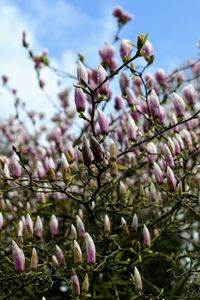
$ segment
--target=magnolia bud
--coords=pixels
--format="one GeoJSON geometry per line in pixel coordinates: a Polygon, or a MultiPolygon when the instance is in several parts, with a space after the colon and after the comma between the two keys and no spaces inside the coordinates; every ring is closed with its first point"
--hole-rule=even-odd
{"type": "Polygon", "coordinates": [[[117,110],[121,110],[123,107],[123,100],[120,96],[116,96],[115,99],[115,109],[117,110]]]}
{"type": "Polygon", "coordinates": [[[74,296],[79,296],[80,294],[80,285],[78,277],[75,272],[74,273],[71,277],[71,282],[72,292],[74,296]]]}
{"type": "Polygon", "coordinates": [[[25,269],[25,257],[22,249],[18,247],[18,246],[14,240],[12,240],[12,251],[13,259],[15,266],[15,270],[18,272],[23,272],[25,269]]]}
{"type": "Polygon", "coordinates": [[[3,227],[4,221],[2,212],[0,212],[0,231],[3,227]]]}
{"type": "MultiPolygon", "coordinates": [[[[99,65],[98,67],[97,74],[97,82],[99,86],[104,80],[105,80],[108,75],[106,71],[102,66],[103,65],[99,65]]],[[[108,79],[105,83],[100,86],[99,91],[102,95],[103,94],[107,95],[109,92],[109,82],[108,79]]]]}
{"type": "Polygon", "coordinates": [[[78,62],[77,73],[77,78],[79,83],[81,84],[82,83],[82,79],[87,85],[88,81],[88,73],[86,67],[83,65],[81,61],[78,62]]]}
{"type": "Polygon", "coordinates": [[[87,262],[89,264],[95,264],[96,262],[96,250],[94,242],[92,238],[89,234],[90,233],[86,233],[85,236],[86,246],[87,262]]]}
{"type": "Polygon", "coordinates": [[[69,175],[70,175],[70,169],[68,161],[64,153],[62,153],[61,158],[61,168],[63,180],[65,183],[66,181],[67,180],[69,175]]]}
{"type": "Polygon", "coordinates": [[[158,165],[155,161],[153,165],[154,167],[154,173],[157,183],[157,184],[162,185],[163,183],[163,173],[159,165],[158,165]]]}
{"type": "Polygon", "coordinates": [[[80,238],[84,238],[85,236],[85,227],[80,217],[77,215],[76,218],[76,225],[78,232],[78,234],[80,238]]]}
{"type": "Polygon", "coordinates": [[[121,224],[123,232],[125,235],[129,235],[129,231],[126,220],[122,217],[121,218],[121,224]]]}
{"type": "Polygon", "coordinates": [[[114,162],[117,160],[117,154],[118,152],[117,147],[114,141],[111,139],[110,142],[110,150],[109,148],[110,155],[110,159],[113,163],[114,162]]]}
{"type": "Polygon", "coordinates": [[[109,218],[107,214],[104,216],[104,233],[109,233],[111,229],[110,219],[109,218]]]}
{"type": "Polygon", "coordinates": [[[85,111],[86,107],[86,95],[81,88],[79,88],[75,87],[74,98],[77,112],[79,112],[80,113],[85,111]]]}
{"type": "Polygon", "coordinates": [[[153,46],[152,45],[150,41],[148,40],[147,40],[141,50],[141,53],[143,56],[147,61],[153,56],[154,52],[153,46]]]}
{"type": "Polygon", "coordinates": [[[12,156],[11,160],[10,164],[11,162],[11,173],[13,178],[19,178],[21,175],[21,165],[20,165],[18,156],[14,153],[12,156]]]}
{"type": "Polygon", "coordinates": [[[29,236],[32,237],[33,235],[33,222],[29,214],[27,214],[26,221],[26,228],[27,226],[29,236]]]}
{"type": "Polygon", "coordinates": [[[89,289],[89,278],[88,273],[86,273],[83,281],[82,288],[82,292],[86,294],[88,293],[89,289]]]}
{"type": "Polygon", "coordinates": [[[58,220],[56,216],[54,215],[52,215],[50,221],[50,231],[52,236],[58,235],[58,220]]]}
{"type": "Polygon", "coordinates": [[[51,258],[52,260],[52,265],[56,268],[60,267],[59,266],[59,263],[57,258],[54,254],[51,258]]]}
{"type": "Polygon", "coordinates": [[[126,95],[126,89],[128,85],[129,87],[129,80],[127,76],[124,72],[121,72],[119,82],[122,95],[126,95]]]}
{"type": "Polygon", "coordinates": [[[173,101],[175,112],[177,117],[183,117],[185,114],[185,105],[184,101],[178,94],[174,92],[173,95],[173,101]]]}
{"type": "Polygon", "coordinates": [[[109,131],[109,124],[107,118],[104,113],[103,111],[99,110],[98,111],[98,121],[100,129],[100,133],[103,135],[108,135],[109,131]]]}
{"type": "Polygon", "coordinates": [[[138,218],[136,212],[133,216],[132,223],[132,227],[135,232],[137,232],[138,228],[138,218]]]}
{"type": "Polygon", "coordinates": [[[126,88],[126,93],[127,101],[130,107],[131,106],[135,105],[137,104],[136,99],[136,97],[134,93],[128,85],[126,88]]]}
{"type": "Polygon", "coordinates": [[[34,235],[40,238],[44,237],[43,236],[43,224],[41,219],[40,216],[37,216],[35,223],[34,231],[34,235]]]}
{"type": "Polygon", "coordinates": [[[52,158],[50,157],[48,160],[48,167],[47,165],[48,169],[48,173],[49,179],[50,181],[54,181],[56,180],[55,171],[55,164],[52,158]]]}
{"type": "Polygon", "coordinates": [[[142,282],[140,274],[136,266],[134,269],[135,288],[137,292],[142,291],[142,282]]]}
{"type": "Polygon", "coordinates": [[[98,141],[97,142],[96,138],[91,135],[89,137],[90,147],[93,154],[94,158],[97,163],[101,163],[103,161],[104,157],[104,153],[102,148],[98,141]]]}
{"type": "Polygon", "coordinates": [[[197,92],[192,84],[188,84],[190,85],[185,86],[183,90],[183,93],[184,97],[188,103],[189,105],[190,103],[190,105],[195,103],[197,98],[197,92]]]}
{"type": "Polygon", "coordinates": [[[65,262],[65,258],[63,252],[59,246],[57,244],[56,247],[56,257],[58,261],[59,265],[59,266],[64,264],[65,262]]]}
{"type": "Polygon", "coordinates": [[[121,40],[120,51],[120,55],[123,61],[127,61],[125,60],[129,59],[132,49],[132,46],[129,40],[123,39],[121,40]]]}
{"type": "Polygon", "coordinates": [[[32,251],[31,259],[30,264],[30,269],[33,270],[37,270],[38,266],[38,256],[37,252],[35,248],[33,248],[32,251]]]}
{"type": "Polygon", "coordinates": [[[156,160],[157,158],[157,147],[155,143],[151,142],[147,145],[146,151],[147,149],[148,155],[148,162],[151,167],[156,160]]]}
{"type": "Polygon", "coordinates": [[[80,247],[76,240],[74,240],[74,246],[73,250],[74,254],[74,263],[78,265],[83,263],[82,252],[80,247]]]}
{"type": "Polygon", "coordinates": [[[160,103],[157,95],[155,91],[153,89],[150,94],[148,99],[149,103],[149,107],[150,113],[153,118],[159,118],[161,114],[160,105],[160,103]]]}
{"type": "Polygon", "coordinates": [[[164,144],[163,148],[165,160],[167,165],[171,168],[175,167],[174,166],[174,160],[172,154],[170,150],[166,144],[164,144]]]}
{"type": "Polygon", "coordinates": [[[167,182],[170,189],[171,190],[175,191],[176,189],[176,185],[177,181],[175,177],[174,173],[170,167],[168,165],[167,167],[167,182]]]}
{"type": "Polygon", "coordinates": [[[18,228],[17,235],[18,237],[22,237],[23,236],[24,226],[22,220],[20,220],[18,224],[18,228]]]}
{"type": "Polygon", "coordinates": [[[160,85],[165,85],[167,80],[167,78],[164,70],[162,69],[158,69],[156,72],[155,77],[157,81],[160,85]]]}
{"type": "Polygon", "coordinates": [[[137,137],[137,132],[138,128],[135,123],[135,122],[132,117],[128,114],[127,116],[128,120],[128,139],[132,142],[136,141],[137,137]]]}
{"type": "Polygon", "coordinates": [[[70,239],[72,240],[76,240],[77,238],[77,232],[75,227],[72,223],[71,226],[70,239]]]}
{"type": "Polygon", "coordinates": [[[151,243],[151,238],[150,233],[147,227],[145,226],[147,225],[144,225],[143,230],[143,246],[146,247],[150,247],[151,243]]]}
{"type": "Polygon", "coordinates": [[[87,135],[83,135],[82,144],[82,151],[83,161],[85,166],[88,167],[90,166],[94,158],[92,152],[90,148],[89,142],[86,136],[87,135]]]}

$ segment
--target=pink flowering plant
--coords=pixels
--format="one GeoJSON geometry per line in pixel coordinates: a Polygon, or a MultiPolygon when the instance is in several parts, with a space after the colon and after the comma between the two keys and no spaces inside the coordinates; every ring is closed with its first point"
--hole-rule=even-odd
{"type": "Polygon", "coordinates": [[[23,45],[34,65],[40,89],[45,92],[46,84],[40,73],[42,69],[49,68],[59,76],[74,79],[72,94],[69,87],[59,92],[57,105],[51,101],[55,108],[55,113],[49,121],[43,112],[27,111],[23,101],[19,98],[16,90],[10,86],[9,77],[2,74],[2,87],[11,92],[15,100],[16,114],[1,120],[0,189],[0,299],[124,299],[197,299],[200,291],[200,258],[199,222],[200,218],[200,128],[199,124],[200,108],[200,59],[193,60],[167,74],[163,69],[158,69],[153,75],[147,70],[154,62],[154,48],[147,34],[141,34],[132,41],[118,37],[124,25],[134,17],[118,6],[112,13],[117,21],[117,32],[111,45],[105,43],[99,51],[99,66],[89,67],[85,58],[80,54],[77,66],[77,74],[73,75],[57,69],[52,66],[46,50],[40,55],[35,55],[28,42],[27,35],[23,32],[23,45]],[[74,124],[78,122],[81,128],[75,132],[74,124]],[[70,99],[74,99],[74,105],[70,105],[70,99]],[[28,120],[32,127],[27,126],[28,120]]]}

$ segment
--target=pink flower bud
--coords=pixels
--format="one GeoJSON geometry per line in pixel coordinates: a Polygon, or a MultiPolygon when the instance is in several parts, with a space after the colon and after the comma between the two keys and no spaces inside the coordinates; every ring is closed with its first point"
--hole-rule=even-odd
{"type": "Polygon", "coordinates": [[[15,268],[16,272],[23,272],[25,269],[25,257],[22,249],[18,247],[18,246],[14,240],[12,240],[12,249],[13,261],[15,265],[15,268]]]}
{"type": "Polygon", "coordinates": [[[136,212],[133,216],[132,221],[132,227],[135,232],[137,232],[138,228],[138,218],[136,212]]]}
{"type": "Polygon", "coordinates": [[[154,52],[153,46],[152,45],[150,41],[148,40],[147,40],[141,50],[141,53],[146,60],[150,60],[148,59],[153,56],[154,52]]]}
{"type": "Polygon", "coordinates": [[[107,214],[104,216],[104,233],[109,233],[111,229],[110,219],[109,218],[107,214]]]}
{"type": "Polygon", "coordinates": [[[90,233],[86,233],[85,236],[86,246],[87,262],[89,264],[95,264],[96,262],[96,250],[94,242],[92,238],[89,234],[90,233]]]}
{"type": "Polygon", "coordinates": [[[76,240],[74,240],[74,246],[73,250],[74,254],[74,262],[77,266],[78,265],[83,263],[82,252],[80,247],[76,240]]]}
{"type": "Polygon", "coordinates": [[[158,185],[162,185],[163,183],[163,173],[159,165],[158,165],[155,161],[153,165],[154,167],[154,173],[156,180],[156,181],[158,185]]]}
{"type": "Polygon", "coordinates": [[[38,256],[37,252],[35,248],[33,248],[32,251],[31,259],[30,264],[30,269],[33,270],[37,270],[38,266],[38,256]]]}
{"type": "Polygon", "coordinates": [[[108,135],[109,131],[109,124],[107,118],[104,113],[103,111],[99,110],[98,111],[98,121],[100,129],[100,133],[103,135],[108,135]]]}
{"type": "Polygon", "coordinates": [[[183,117],[185,114],[185,105],[184,101],[178,94],[174,92],[173,95],[173,101],[175,112],[177,117],[183,117]]]}
{"type": "Polygon", "coordinates": [[[162,69],[158,69],[156,72],[155,77],[157,81],[160,85],[166,85],[167,78],[164,70],[162,69]]]}
{"type": "Polygon", "coordinates": [[[34,230],[34,235],[40,238],[44,237],[43,236],[43,224],[41,219],[40,216],[37,216],[35,223],[34,230]]]}
{"type": "Polygon", "coordinates": [[[175,149],[175,153],[176,155],[180,154],[181,150],[178,140],[175,138],[173,138],[174,145],[175,149]]]}
{"type": "Polygon", "coordinates": [[[55,164],[52,158],[50,157],[49,156],[48,163],[48,167],[47,165],[48,169],[48,174],[50,182],[51,181],[55,181],[56,178],[55,173],[55,164]]]}
{"type": "Polygon", "coordinates": [[[56,247],[56,257],[60,266],[64,264],[65,262],[65,258],[63,252],[59,246],[57,244],[56,247]]]}
{"type": "Polygon", "coordinates": [[[36,161],[36,171],[37,175],[40,179],[44,178],[46,174],[45,170],[41,161],[36,161]]]}
{"type": "MultiPolygon", "coordinates": [[[[99,65],[98,67],[97,74],[97,82],[99,86],[104,80],[105,80],[108,75],[106,71],[102,66],[103,65],[99,65]]],[[[108,80],[99,88],[99,92],[102,94],[103,94],[107,95],[109,92],[109,82],[108,80]]]]}
{"type": "Polygon", "coordinates": [[[126,95],[126,89],[129,85],[129,79],[125,73],[123,72],[121,72],[119,82],[122,95],[126,95]]]}
{"type": "Polygon", "coordinates": [[[61,158],[61,169],[62,173],[63,181],[66,181],[68,177],[70,174],[70,169],[68,161],[64,153],[62,153],[61,158]]]}
{"type": "Polygon", "coordinates": [[[85,227],[80,217],[77,215],[76,218],[76,225],[79,237],[82,238],[86,237],[85,236],[85,227]]]}
{"type": "Polygon", "coordinates": [[[165,160],[167,165],[171,168],[175,167],[174,166],[174,160],[171,152],[169,148],[166,144],[164,144],[163,149],[165,160]]]}
{"type": "Polygon", "coordinates": [[[151,167],[156,160],[157,158],[157,147],[155,143],[151,142],[147,145],[147,149],[146,147],[148,155],[148,162],[151,167]]]}
{"type": "Polygon", "coordinates": [[[78,62],[77,73],[77,78],[79,83],[81,84],[82,83],[82,79],[87,85],[88,83],[88,73],[86,68],[82,63],[81,61],[78,62]]]}
{"type": "Polygon", "coordinates": [[[145,226],[147,225],[144,225],[143,230],[143,246],[146,247],[150,247],[151,243],[151,238],[150,233],[147,227],[145,226]]]}
{"type": "Polygon", "coordinates": [[[167,182],[170,189],[171,190],[175,191],[176,189],[176,185],[177,181],[175,177],[174,173],[170,167],[168,165],[167,167],[167,182]]]}
{"type": "Polygon", "coordinates": [[[153,118],[159,118],[161,113],[160,106],[159,98],[158,97],[155,91],[153,90],[152,90],[149,96],[149,105],[150,113],[153,118]]]}
{"type": "Polygon", "coordinates": [[[177,140],[181,150],[184,150],[185,148],[185,147],[182,137],[181,138],[180,134],[176,133],[175,135],[175,139],[177,140]]]}
{"type": "Polygon", "coordinates": [[[103,161],[104,157],[104,153],[102,148],[98,141],[97,142],[96,138],[91,135],[90,134],[89,139],[90,147],[93,154],[94,158],[97,163],[101,163],[103,161]]]}
{"type": "Polygon", "coordinates": [[[132,46],[129,40],[123,39],[121,40],[120,49],[120,55],[122,59],[122,60],[126,60],[130,58],[130,55],[132,51],[132,46]]]}
{"type": "Polygon", "coordinates": [[[33,222],[29,214],[27,214],[26,221],[26,228],[27,226],[29,236],[32,237],[33,235],[33,222]]]}
{"type": "Polygon", "coordinates": [[[58,235],[58,220],[56,216],[54,215],[52,215],[50,221],[50,231],[52,236],[58,235]]]}
{"type": "Polygon", "coordinates": [[[82,153],[84,165],[87,167],[89,167],[94,159],[94,157],[90,148],[89,142],[86,136],[87,135],[83,135],[82,144],[82,153]]]}
{"type": "Polygon", "coordinates": [[[130,88],[131,87],[127,86],[126,89],[127,103],[128,101],[129,106],[132,106],[137,104],[136,97],[134,93],[130,88]]]}
{"type": "Polygon", "coordinates": [[[21,175],[21,165],[20,165],[18,156],[14,153],[12,156],[10,164],[11,164],[11,173],[13,178],[19,178],[21,175]]]}
{"type": "Polygon", "coordinates": [[[137,292],[142,291],[142,282],[140,274],[136,266],[135,265],[134,272],[135,286],[135,288],[137,292]]]}
{"type": "Polygon", "coordinates": [[[71,276],[71,282],[72,292],[74,296],[79,296],[80,294],[80,285],[78,277],[75,273],[74,275],[71,276]]]}
{"type": "Polygon", "coordinates": [[[75,87],[74,96],[75,103],[77,112],[79,112],[80,113],[85,111],[86,107],[86,95],[81,88],[75,87]]]}
{"type": "Polygon", "coordinates": [[[182,129],[184,130],[181,130],[179,138],[180,137],[183,141],[185,146],[189,148],[192,144],[193,145],[192,139],[190,133],[187,129],[182,129]]]}
{"type": "Polygon", "coordinates": [[[197,92],[192,84],[188,84],[190,85],[185,86],[183,90],[183,93],[184,97],[188,103],[189,104],[191,105],[195,103],[197,98],[197,92]]]}
{"type": "Polygon", "coordinates": [[[120,96],[116,96],[115,99],[115,109],[117,110],[121,110],[123,107],[123,100],[120,96]]]}
{"type": "Polygon", "coordinates": [[[168,144],[169,148],[171,151],[172,155],[175,155],[175,146],[173,141],[171,137],[168,137],[168,144]]]}
{"type": "Polygon", "coordinates": [[[138,128],[135,123],[135,122],[132,117],[128,114],[127,116],[128,120],[128,139],[132,142],[136,141],[137,139],[137,134],[138,128]]]}
{"type": "Polygon", "coordinates": [[[110,64],[110,63],[113,59],[115,55],[115,50],[114,46],[109,45],[105,44],[102,48],[102,49],[99,50],[99,54],[103,61],[104,62],[108,64],[110,64]]]}
{"type": "Polygon", "coordinates": [[[4,221],[2,212],[0,212],[0,231],[3,227],[4,221]]]}

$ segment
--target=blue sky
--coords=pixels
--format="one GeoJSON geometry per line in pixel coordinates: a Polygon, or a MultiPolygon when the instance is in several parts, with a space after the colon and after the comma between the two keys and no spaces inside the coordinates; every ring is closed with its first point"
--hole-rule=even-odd
{"type": "MultiPolygon", "coordinates": [[[[21,34],[22,30],[26,30],[34,48],[39,51],[44,48],[48,48],[50,56],[54,64],[67,71],[75,72],[75,62],[77,58],[76,53],[79,52],[84,53],[88,57],[87,62],[94,67],[99,63],[98,50],[102,46],[104,42],[111,42],[116,29],[115,23],[112,14],[113,8],[120,4],[127,11],[135,15],[135,19],[126,26],[121,33],[121,36],[135,42],[138,34],[142,33],[149,32],[149,39],[153,44],[155,51],[155,58],[154,69],[161,67],[169,71],[186,60],[197,56],[197,49],[195,45],[200,35],[200,0],[143,0],[103,0],[99,1],[91,0],[35,0],[31,1],[21,0],[0,0],[0,7],[1,14],[0,23],[0,66],[1,72],[6,73],[12,78],[12,82],[16,84],[24,97],[28,99],[39,98],[33,103],[30,99],[29,103],[30,107],[36,108],[42,101],[44,108],[47,104],[46,100],[41,100],[42,95],[38,91],[36,94],[36,86],[34,82],[34,76],[30,62],[28,62],[26,54],[21,46],[21,34]]],[[[56,93],[56,88],[53,75],[47,72],[45,75],[49,83],[48,88],[49,93],[56,93]]]]}

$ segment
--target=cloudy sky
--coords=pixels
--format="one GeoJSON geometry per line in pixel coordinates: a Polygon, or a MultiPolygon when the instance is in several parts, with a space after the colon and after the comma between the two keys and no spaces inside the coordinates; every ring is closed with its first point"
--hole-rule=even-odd
{"type": "MultiPolygon", "coordinates": [[[[44,109],[47,113],[52,113],[52,107],[46,98],[38,88],[34,71],[25,51],[21,45],[21,34],[24,29],[27,33],[32,47],[38,54],[42,49],[47,48],[53,65],[71,73],[76,73],[75,63],[78,51],[86,55],[89,66],[95,66],[99,63],[98,50],[105,42],[111,43],[116,28],[112,13],[113,8],[120,4],[126,10],[135,15],[135,19],[124,28],[121,35],[135,43],[137,34],[149,32],[149,38],[154,46],[156,59],[154,69],[161,67],[169,71],[189,58],[195,58],[197,54],[196,43],[199,37],[200,21],[199,15],[200,9],[200,0],[117,0],[103,0],[99,1],[89,0],[36,0],[32,1],[20,0],[0,0],[0,73],[9,75],[11,85],[17,88],[22,99],[26,102],[29,109],[44,109]]],[[[0,116],[8,114],[11,110],[12,98],[0,87],[0,116]]],[[[57,92],[56,78],[50,71],[46,71],[44,75],[47,85],[47,91],[54,97],[57,92]]],[[[65,81],[68,85],[72,83],[65,81]]]]}

